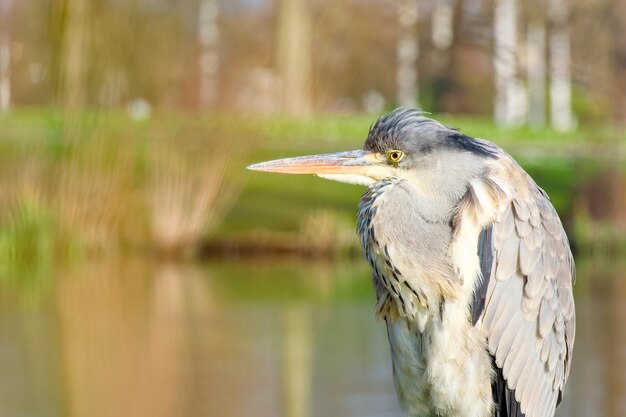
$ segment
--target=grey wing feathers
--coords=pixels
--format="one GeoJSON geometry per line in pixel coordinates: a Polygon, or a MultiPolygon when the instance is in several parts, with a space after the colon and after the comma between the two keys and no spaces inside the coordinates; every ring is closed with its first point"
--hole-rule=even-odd
{"type": "MultiPolygon", "coordinates": [[[[567,238],[557,214],[543,192],[528,177],[528,189],[518,193],[493,225],[493,251],[491,255],[495,259],[487,286],[486,297],[481,325],[487,333],[489,351],[495,358],[495,364],[501,371],[507,385],[521,406],[521,412],[527,417],[552,417],[562,394],[564,384],[569,373],[575,330],[574,302],[572,292],[574,266],[567,238]]],[[[488,259],[478,250],[482,261],[488,259]]]]}

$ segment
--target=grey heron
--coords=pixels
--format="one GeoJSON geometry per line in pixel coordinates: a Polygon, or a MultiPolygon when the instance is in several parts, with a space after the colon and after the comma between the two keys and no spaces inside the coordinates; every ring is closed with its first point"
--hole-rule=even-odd
{"type": "Polygon", "coordinates": [[[365,257],[371,265],[373,285],[377,297],[376,316],[385,321],[391,353],[394,384],[401,408],[410,417],[548,417],[554,415],[570,371],[575,331],[575,313],[572,289],[575,269],[567,237],[558,216],[547,195],[510,155],[491,142],[471,137],[427,117],[417,110],[398,109],[379,118],[370,129],[363,150],[280,159],[248,166],[253,170],[292,174],[314,174],[327,179],[368,186],[359,203],[357,227],[365,257]]]}

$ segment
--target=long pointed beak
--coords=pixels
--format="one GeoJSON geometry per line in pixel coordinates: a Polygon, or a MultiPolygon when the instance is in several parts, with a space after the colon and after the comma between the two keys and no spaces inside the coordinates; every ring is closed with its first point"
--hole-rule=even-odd
{"type": "Polygon", "coordinates": [[[251,170],[279,173],[292,174],[314,174],[318,175],[337,174],[343,174],[364,175],[369,167],[380,164],[379,156],[376,153],[360,150],[297,157],[274,160],[255,164],[246,167],[251,170]]]}

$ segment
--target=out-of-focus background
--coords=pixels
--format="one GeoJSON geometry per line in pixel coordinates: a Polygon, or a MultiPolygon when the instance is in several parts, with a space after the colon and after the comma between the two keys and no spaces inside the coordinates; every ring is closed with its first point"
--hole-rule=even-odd
{"type": "Polygon", "coordinates": [[[549,194],[565,225],[577,258],[578,277],[575,289],[578,323],[573,372],[558,416],[626,416],[626,174],[626,2],[617,0],[0,0],[0,416],[48,417],[179,416],[399,416],[392,382],[384,327],[374,319],[368,267],[361,260],[355,230],[356,207],[362,188],[305,177],[285,177],[244,171],[250,162],[294,155],[361,148],[371,123],[381,114],[401,105],[418,107],[473,136],[491,139],[512,154],[549,194]]]}

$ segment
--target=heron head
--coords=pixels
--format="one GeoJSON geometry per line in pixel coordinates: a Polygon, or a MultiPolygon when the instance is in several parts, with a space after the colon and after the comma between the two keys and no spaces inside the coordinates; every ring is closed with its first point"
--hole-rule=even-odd
{"type": "Polygon", "coordinates": [[[422,112],[412,109],[397,109],[392,112],[379,118],[371,127],[362,150],[358,150],[281,159],[250,165],[248,169],[271,172],[293,174],[314,174],[324,178],[349,183],[367,185],[392,177],[405,178],[422,187],[426,186],[436,192],[444,182],[463,182],[470,179],[480,171],[483,159],[494,158],[497,149],[487,142],[472,138],[425,116],[422,112]]]}

